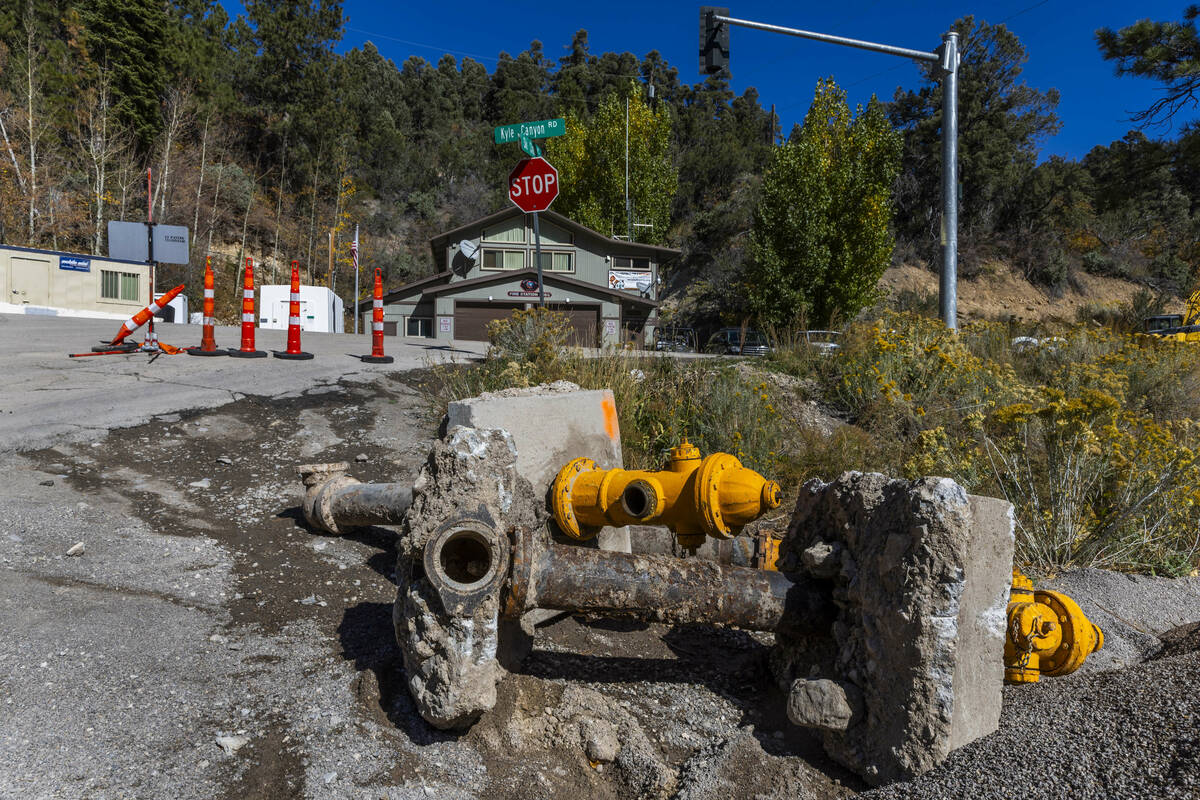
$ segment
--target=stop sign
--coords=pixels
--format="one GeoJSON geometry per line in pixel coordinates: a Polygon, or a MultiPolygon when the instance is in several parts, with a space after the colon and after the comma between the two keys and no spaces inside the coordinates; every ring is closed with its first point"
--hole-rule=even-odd
{"type": "Polygon", "coordinates": [[[521,160],[509,175],[509,197],[514,204],[527,213],[543,211],[549,207],[558,194],[558,174],[556,169],[542,157],[534,157],[521,160]]]}

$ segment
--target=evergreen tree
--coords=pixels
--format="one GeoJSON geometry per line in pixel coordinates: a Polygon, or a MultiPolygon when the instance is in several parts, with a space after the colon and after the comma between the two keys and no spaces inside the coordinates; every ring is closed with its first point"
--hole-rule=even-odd
{"type": "Polygon", "coordinates": [[[1109,28],[1100,28],[1095,34],[1103,58],[1116,62],[1117,76],[1132,75],[1154,79],[1162,83],[1165,93],[1146,109],[1135,114],[1133,119],[1140,123],[1151,123],[1168,120],[1185,107],[1194,109],[1197,105],[1197,93],[1200,89],[1200,37],[1197,33],[1196,20],[1200,15],[1200,6],[1192,5],[1185,9],[1182,22],[1155,22],[1145,18],[1116,32],[1109,28]]]}

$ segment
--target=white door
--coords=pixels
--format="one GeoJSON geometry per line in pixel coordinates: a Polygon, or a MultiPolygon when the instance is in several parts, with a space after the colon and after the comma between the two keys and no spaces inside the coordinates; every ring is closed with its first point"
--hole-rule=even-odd
{"type": "Polygon", "coordinates": [[[39,259],[13,255],[10,262],[11,290],[9,302],[17,304],[49,305],[50,263],[49,259],[39,259]]]}

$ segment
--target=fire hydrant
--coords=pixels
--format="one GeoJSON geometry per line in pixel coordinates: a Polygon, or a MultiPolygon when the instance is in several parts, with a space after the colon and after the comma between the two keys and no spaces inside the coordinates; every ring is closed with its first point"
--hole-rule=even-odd
{"type": "Polygon", "coordinates": [[[1004,650],[1005,682],[1011,684],[1037,682],[1042,674],[1053,676],[1067,675],[1079,669],[1090,654],[1103,648],[1103,632],[1088,619],[1080,607],[1070,597],[1058,592],[1042,590],[1035,591],[1031,580],[1014,567],[1010,599],[1007,609],[1007,631],[1004,650]]]}
{"type": "Polygon", "coordinates": [[[685,440],[671,451],[667,467],[661,471],[601,470],[588,458],[576,458],[561,469],[552,484],[551,503],[555,519],[561,531],[578,540],[591,539],[604,526],[618,527],[631,524],[664,525],[671,529],[682,547],[693,549],[702,545],[707,535],[720,539],[733,538],[746,525],[782,503],[780,485],[743,466],[735,456],[717,452],[702,459],[699,449],[685,440]]]}

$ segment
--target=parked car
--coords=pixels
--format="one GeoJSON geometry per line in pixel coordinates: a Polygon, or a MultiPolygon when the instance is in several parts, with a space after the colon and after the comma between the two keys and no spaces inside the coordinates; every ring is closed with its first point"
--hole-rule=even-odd
{"type": "Polygon", "coordinates": [[[745,340],[742,339],[743,330],[739,328],[725,328],[717,331],[710,337],[705,347],[705,352],[718,354],[759,356],[766,355],[771,349],[766,339],[760,332],[750,329],[745,330],[745,340]]]}
{"type": "Polygon", "coordinates": [[[806,330],[804,333],[805,340],[808,346],[819,352],[822,355],[828,355],[841,348],[836,340],[841,336],[840,331],[822,330],[806,330]]]}
{"type": "Polygon", "coordinates": [[[687,327],[667,327],[656,329],[653,349],[657,351],[678,352],[696,352],[697,346],[697,338],[694,329],[687,327]]]}

